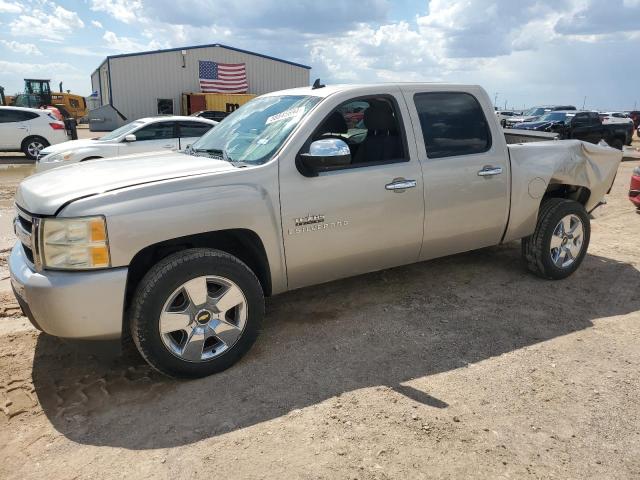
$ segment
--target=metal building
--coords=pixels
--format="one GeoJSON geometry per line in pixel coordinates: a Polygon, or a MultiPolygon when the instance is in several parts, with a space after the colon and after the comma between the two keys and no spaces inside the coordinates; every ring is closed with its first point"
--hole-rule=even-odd
{"type": "Polygon", "coordinates": [[[309,75],[311,67],[281,59],[219,44],[204,45],[108,56],[91,75],[92,91],[97,92],[100,106],[89,113],[91,130],[110,130],[133,120],[162,113],[181,114],[181,94],[199,91],[199,60],[208,60],[220,63],[245,63],[249,93],[258,95],[272,91],[309,85],[309,75]]]}

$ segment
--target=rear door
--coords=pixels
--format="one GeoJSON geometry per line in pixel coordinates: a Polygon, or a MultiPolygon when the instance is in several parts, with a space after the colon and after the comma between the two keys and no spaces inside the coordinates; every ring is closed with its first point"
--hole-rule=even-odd
{"type": "Polygon", "coordinates": [[[424,239],[420,259],[427,259],[497,244],[501,241],[508,220],[510,187],[510,168],[504,137],[492,115],[489,109],[483,109],[480,100],[486,105],[491,104],[483,90],[471,88],[468,92],[445,91],[424,91],[417,87],[406,87],[405,97],[410,109],[423,173],[425,205],[424,239]]]}
{"type": "Polygon", "coordinates": [[[570,138],[584,141],[589,142],[593,142],[593,136],[594,126],[590,120],[587,112],[579,112],[572,118],[571,123],[570,138]]]}
{"type": "Polygon", "coordinates": [[[0,149],[11,150],[19,150],[23,141],[29,134],[28,119],[39,116],[37,114],[13,109],[0,109],[0,149]]]}
{"type": "Polygon", "coordinates": [[[184,150],[189,145],[193,144],[196,140],[209,131],[214,125],[202,122],[194,121],[181,121],[177,123],[179,128],[178,135],[179,139],[178,150],[184,150]]]}
{"type": "Polygon", "coordinates": [[[126,155],[136,153],[152,151],[169,151],[178,149],[178,142],[177,125],[175,121],[159,121],[144,126],[132,133],[136,136],[136,142],[122,142],[118,150],[118,155],[126,155]]]}

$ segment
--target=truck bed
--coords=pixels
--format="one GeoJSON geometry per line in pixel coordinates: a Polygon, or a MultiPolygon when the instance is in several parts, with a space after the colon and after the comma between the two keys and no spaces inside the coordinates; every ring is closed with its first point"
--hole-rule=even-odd
{"type": "Polygon", "coordinates": [[[541,141],[556,140],[559,138],[559,134],[555,133],[542,132],[530,130],[504,129],[504,133],[507,144],[515,144],[535,142],[541,141]]]}

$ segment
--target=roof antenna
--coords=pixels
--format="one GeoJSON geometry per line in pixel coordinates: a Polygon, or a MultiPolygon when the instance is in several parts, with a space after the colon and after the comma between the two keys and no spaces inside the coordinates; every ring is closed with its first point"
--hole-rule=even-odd
{"type": "Polygon", "coordinates": [[[320,78],[317,78],[314,82],[312,87],[312,91],[313,90],[325,87],[325,85],[320,83],[320,78]]]}

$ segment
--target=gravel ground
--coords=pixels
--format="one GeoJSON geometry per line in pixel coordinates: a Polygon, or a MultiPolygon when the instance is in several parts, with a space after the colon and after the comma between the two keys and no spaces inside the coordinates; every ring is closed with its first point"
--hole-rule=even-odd
{"type": "Polygon", "coordinates": [[[195,381],[174,381],[160,377],[143,364],[118,358],[113,344],[63,341],[35,331],[21,315],[7,287],[6,249],[12,242],[10,201],[17,183],[30,167],[17,167],[0,172],[0,342],[0,456],[0,478],[193,478],[202,476],[231,478],[378,479],[393,478],[640,479],[640,293],[640,218],[626,197],[631,170],[639,160],[623,162],[607,204],[596,212],[589,254],[580,270],[566,281],[546,282],[528,274],[520,264],[518,242],[287,293],[269,300],[264,331],[253,350],[236,366],[218,375],[195,381]]]}

